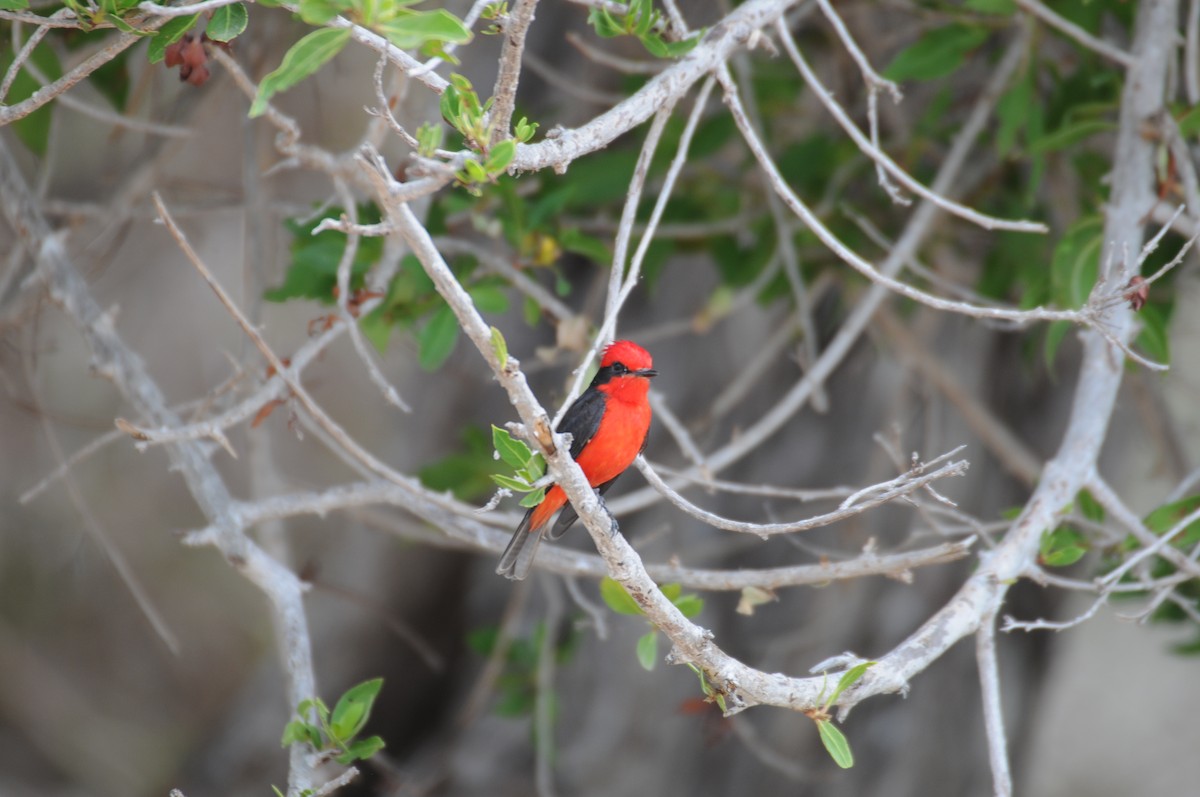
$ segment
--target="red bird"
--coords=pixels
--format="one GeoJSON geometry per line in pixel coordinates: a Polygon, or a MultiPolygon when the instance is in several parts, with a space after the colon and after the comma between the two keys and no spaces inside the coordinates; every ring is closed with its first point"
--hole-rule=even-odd
{"type": "MultiPolygon", "coordinates": [[[[649,379],[657,375],[650,354],[631,341],[614,341],[604,350],[599,369],[588,388],[568,409],[556,431],[572,435],[570,453],[583,470],[591,486],[602,496],[621,473],[629,467],[645,445],[651,418],[651,409],[648,402],[649,379]]],[[[514,580],[524,579],[528,574],[548,522],[560,508],[566,507],[550,532],[550,537],[555,540],[572,525],[578,517],[562,489],[556,485],[549,489],[540,503],[529,509],[502,556],[496,572],[514,580]]]]}

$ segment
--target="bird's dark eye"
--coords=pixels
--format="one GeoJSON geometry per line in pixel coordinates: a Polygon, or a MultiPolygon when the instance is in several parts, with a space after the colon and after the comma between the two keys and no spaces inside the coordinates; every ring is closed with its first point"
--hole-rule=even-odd
{"type": "Polygon", "coordinates": [[[627,373],[628,369],[626,365],[620,362],[615,362],[611,367],[613,373],[618,375],[627,373]]]}

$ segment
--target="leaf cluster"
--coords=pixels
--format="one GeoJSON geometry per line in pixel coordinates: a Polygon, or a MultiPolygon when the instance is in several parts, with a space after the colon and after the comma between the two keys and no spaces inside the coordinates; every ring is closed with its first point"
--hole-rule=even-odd
{"type": "MultiPolygon", "coordinates": [[[[457,175],[459,183],[478,195],[480,185],[492,182],[506,171],[515,156],[517,144],[530,141],[539,125],[521,117],[514,126],[514,137],[491,144],[494,125],[489,113],[495,98],[482,102],[468,79],[460,74],[452,74],[440,100],[440,109],[443,119],[462,136],[467,146],[472,149],[476,157],[467,161],[457,175]]],[[[440,138],[427,131],[424,140],[418,138],[422,149],[432,152],[440,138]]]]}
{"type": "MultiPolygon", "coordinates": [[[[398,328],[413,332],[418,346],[420,366],[427,371],[438,370],[453,351],[460,335],[460,328],[452,311],[440,296],[415,256],[410,254],[402,258],[399,269],[376,307],[359,320],[360,329],[381,353],[385,351],[392,332],[398,328]]],[[[275,303],[304,298],[331,305],[336,298],[337,269],[348,242],[346,233],[328,229],[314,235],[313,231],[323,220],[342,218],[342,208],[332,206],[316,217],[287,221],[286,226],[292,235],[291,262],[280,285],[265,291],[264,298],[275,303]]],[[[496,276],[475,274],[479,264],[475,258],[463,256],[454,260],[452,266],[479,309],[487,313],[505,313],[509,306],[506,282],[496,276]]],[[[378,262],[383,252],[382,238],[365,236],[359,239],[351,269],[350,290],[356,293],[362,291],[367,271],[378,262]]],[[[375,204],[365,203],[357,208],[358,219],[365,224],[379,223],[381,213],[375,204]]]]}
{"type": "Polygon", "coordinates": [[[386,745],[378,735],[357,740],[368,719],[374,702],[383,686],[383,678],[376,678],[359,684],[346,691],[339,699],[332,710],[318,697],[302,701],[297,708],[298,719],[291,720],[285,727],[281,742],[284,747],[304,742],[318,752],[328,752],[339,764],[348,765],[355,761],[368,759],[386,745]],[[315,724],[310,719],[313,714],[317,715],[315,724]]]}
{"type": "Polygon", "coordinates": [[[545,461],[541,454],[533,452],[524,442],[514,437],[506,430],[492,425],[492,439],[496,458],[503,462],[513,469],[514,475],[493,473],[490,478],[500,487],[525,494],[520,501],[520,506],[528,508],[540,504],[545,494],[545,487],[534,488],[534,484],[545,474],[545,461]]]}
{"type": "Polygon", "coordinates": [[[653,0],[631,0],[624,14],[613,15],[605,5],[594,6],[589,13],[588,21],[598,35],[604,38],[613,38],[623,36],[632,36],[638,39],[650,55],[660,58],[677,58],[687,54],[698,44],[703,35],[703,30],[681,40],[669,41],[663,37],[661,30],[664,26],[661,12],[653,7],[653,0]]]}

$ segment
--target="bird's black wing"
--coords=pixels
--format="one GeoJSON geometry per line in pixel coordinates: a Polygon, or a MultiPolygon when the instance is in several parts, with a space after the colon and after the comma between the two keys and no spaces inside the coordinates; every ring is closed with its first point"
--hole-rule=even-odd
{"type": "Polygon", "coordinates": [[[595,435],[600,425],[605,409],[607,398],[601,391],[588,388],[570,407],[555,431],[561,433],[568,433],[572,435],[570,454],[573,459],[577,459],[585,447],[595,435]]]}
{"type": "MultiPolygon", "coordinates": [[[[560,513],[556,522],[548,534],[551,539],[558,539],[579,518],[573,507],[568,501],[560,513]]],[[[597,489],[598,496],[603,497],[619,476],[619,475],[600,485],[597,489]]],[[[639,454],[643,451],[648,440],[648,431],[639,450],[639,454]]]]}
{"type": "MultiPolygon", "coordinates": [[[[607,398],[601,391],[589,387],[569,408],[556,430],[561,433],[568,433],[572,435],[570,454],[573,459],[577,459],[598,430],[605,410],[607,398]]],[[[578,517],[568,501],[549,534],[550,538],[557,539],[571,526],[578,517]]],[[[600,488],[602,492],[611,484],[611,480],[600,488]]]]}

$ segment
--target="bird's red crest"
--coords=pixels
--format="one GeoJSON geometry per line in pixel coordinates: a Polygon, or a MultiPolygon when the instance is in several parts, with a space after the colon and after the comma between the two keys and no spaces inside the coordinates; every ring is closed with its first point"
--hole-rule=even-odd
{"type": "Polygon", "coordinates": [[[626,340],[617,340],[605,348],[601,362],[601,367],[607,367],[619,361],[631,370],[639,370],[652,368],[653,364],[651,355],[645,350],[633,342],[626,340]]]}

